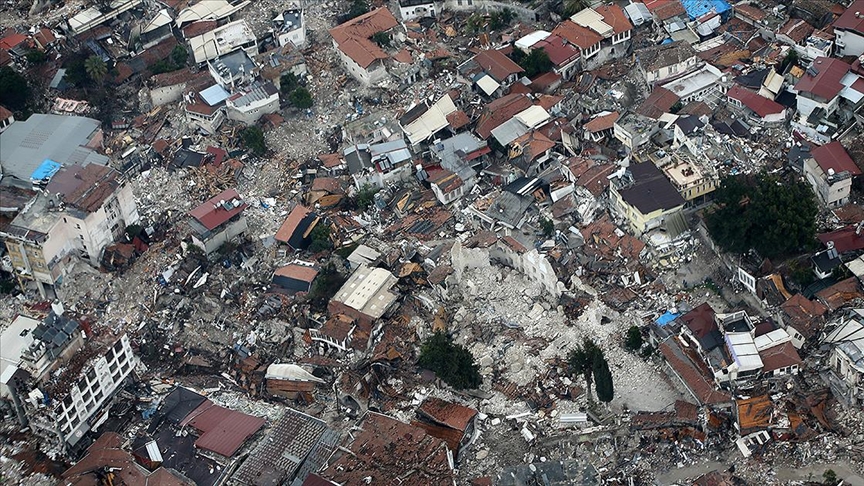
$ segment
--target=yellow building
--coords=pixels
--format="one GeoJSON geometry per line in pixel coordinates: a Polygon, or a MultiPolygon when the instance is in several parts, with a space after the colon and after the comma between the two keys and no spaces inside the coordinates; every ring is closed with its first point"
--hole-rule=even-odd
{"type": "MultiPolygon", "coordinates": [[[[617,213],[628,222],[631,231],[636,235],[640,235],[648,231],[662,227],[667,220],[671,221],[673,217],[680,214],[686,202],[676,189],[659,168],[650,162],[631,164],[622,176],[613,179],[610,185],[610,195],[617,213]]],[[[681,220],[679,216],[674,220],[681,220]]]]}

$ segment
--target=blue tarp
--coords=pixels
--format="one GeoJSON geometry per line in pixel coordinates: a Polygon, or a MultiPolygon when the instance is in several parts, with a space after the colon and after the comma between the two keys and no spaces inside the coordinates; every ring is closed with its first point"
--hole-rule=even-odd
{"type": "Polygon", "coordinates": [[[707,14],[712,12],[715,12],[725,19],[727,15],[723,15],[731,10],[730,4],[724,0],[682,0],[682,3],[690,19],[694,20],[707,14]]]}
{"type": "Polygon", "coordinates": [[[658,325],[662,327],[677,318],[680,314],[675,314],[668,311],[662,315],[655,321],[658,325]]]}
{"type": "Polygon", "coordinates": [[[43,181],[48,180],[61,168],[61,164],[48,159],[47,159],[31,174],[31,180],[36,181],[43,181]]]}

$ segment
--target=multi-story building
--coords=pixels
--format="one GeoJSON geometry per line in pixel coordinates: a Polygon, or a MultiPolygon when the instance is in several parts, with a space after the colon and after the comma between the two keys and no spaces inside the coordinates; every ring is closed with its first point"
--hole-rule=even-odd
{"type": "Polygon", "coordinates": [[[255,34],[244,20],[238,20],[221,26],[213,30],[191,38],[188,41],[196,63],[202,63],[212,60],[240,49],[244,50],[251,58],[258,54],[258,46],[255,34]]]}
{"type": "Polygon", "coordinates": [[[189,225],[192,230],[192,241],[194,245],[209,254],[221,247],[224,243],[245,232],[247,228],[246,218],[242,213],[249,206],[242,199],[235,189],[228,189],[210,199],[189,212],[189,225]]]}
{"type": "Polygon", "coordinates": [[[675,188],[660,170],[652,163],[646,163],[632,164],[621,177],[613,178],[610,185],[610,195],[617,213],[628,223],[629,228],[634,234],[639,235],[665,225],[666,220],[680,214],[686,202],[675,188]]]}
{"type": "Polygon", "coordinates": [[[391,58],[372,38],[375,34],[386,33],[397,26],[398,22],[388,9],[382,7],[350,20],[330,30],[333,41],[334,48],[351,76],[367,86],[381,82],[388,77],[387,67],[385,63],[391,58]]]}
{"type": "Polygon", "coordinates": [[[806,159],[804,163],[804,172],[806,178],[822,203],[829,207],[837,207],[845,204],[849,201],[853,177],[861,176],[861,171],[838,140],[816,148],[811,151],[811,158],[806,159]]]}
{"type": "Polygon", "coordinates": [[[122,180],[119,172],[111,168],[94,164],[63,166],[47,159],[35,172],[43,189],[26,205],[0,234],[19,280],[33,280],[42,295],[61,283],[64,269],[74,258],[81,258],[96,267],[100,264],[103,250],[124,235],[127,226],[138,223],[139,217],[131,187],[122,180]]]}
{"type": "Polygon", "coordinates": [[[279,46],[285,46],[290,43],[296,48],[301,48],[305,47],[306,41],[306,28],[303,10],[297,4],[292,2],[287,7],[281,14],[274,19],[278,29],[277,36],[279,46]]]}
{"type": "Polygon", "coordinates": [[[831,346],[829,358],[830,373],[828,380],[835,395],[848,404],[861,406],[864,402],[864,309],[854,309],[845,317],[840,319],[833,331],[827,335],[824,341],[831,346]]]}
{"type": "Polygon", "coordinates": [[[116,393],[137,364],[128,338],[125,334],[107,346],[91,340],[84,344],[83,333],[78,322],[63,315],[62,305],[55,309],[35,327],[29,327],[38,321],[16,319],[9,329],[21,329],[16,340],[4,339],[4,356],[20,356],[5,368],[0,379],[4,386],[4,398],[10,398],[21,423],[29,426],[46,442],[61,451],[67,451],[75,447],[88,431],[97,429],[108,417],[107,412],[116,393]]]}

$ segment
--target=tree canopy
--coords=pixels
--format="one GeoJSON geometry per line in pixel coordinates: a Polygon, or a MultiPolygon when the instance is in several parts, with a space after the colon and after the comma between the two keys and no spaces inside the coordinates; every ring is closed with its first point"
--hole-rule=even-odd
{"type": "Polygon", "coordinates": [[[240,132],[241,139],[245,147],[257,156],[261,156],[265,154],[267,150],[266,144],[262,130],[256,126],[251,126],[244,129],[240,132]]]}
{"type": "Polygon", "coordinates": [[[723,179],[719,188],[715,192],[715,207],[707,213],[705,219],[710,235],[723,250],[741,254],[754,248],[762,257],[771,258],[793,254],[812,244],[815,236],[818,207],[810,187],[799,180],[784,180],[768,174],[760,174],[755,176],[729,176],[723,179]]]}
{"type": "Polygon", "coordinates": [[[307,109],[313,107],[313,97],[307,88],[300,86],[293,90],[288,97],[291,104],[295,107],[301,109],[307,109]]]}
{"type": "Polygon", "coordinates": [[[100,56],[92,55],[84,62],[84,67],[88,76],[95,82],[101,84],[108,72],[107,66],[100,56]]]}
{"type": "Polygon", "coordinates": [[[346,15],[346,20],[350,20],[366,13],[370,11],[368,3],[364,0],[353,0],[349,9],[346,15]]]}
{"type": "Polygon", "coordinates": [[[0,103],[13,111],[20,111],[25,109],[30,99],[31,90],[25,78],[8,66],[5,66],[0,69],[0,103]]]}
{"type": "Polygon", "coordinates": [[[553,64],[545,50],[539,49],[533,49],[526,56],[520,49],[516,49],[512,52],[518,57],[514,59],[524,70],[527,77],[532,78],[537,75],[551,71],[553,64]]]}
{"type": "Polygon", "coordinates": [[[595,385],[595,390],[600,401],[606,403],[610,402],[614,396],[614,389],[612,377],[607,361],[602,353],[596,355],[592,365],[595,385]]]}
{"type": "Polygon", "coordinates": [[[611,373],[609,369],[608,364],[601,349],[595,344],[593,340],[586,338],[581,346],[577,346],[568,356],[568,362],[571,373],[578,374],[582,374],[586,381],[586,384],[589,390],[593,382],[598,399],[603,402],[608,402],[612,400],[614,392],[611,373]]]}
{"type": "Polygon", "coordinates": [[[640,328],[634,325],[629,328],[626,335],[625,342],[625,346],[628,350],[633,351],[638,351],[642,347],[643,343],[643,339],[640,328]]]}
{"type": "Polygon", "coordinates": [[[457,389],[476,388],[482,383],[478,366],[474,361],[473,355],[465,348],[452,342],[450,336],[438,330],[423,343],[418,363],[422,367],[434,371],[438,377],[451,386],[457,389]]]}

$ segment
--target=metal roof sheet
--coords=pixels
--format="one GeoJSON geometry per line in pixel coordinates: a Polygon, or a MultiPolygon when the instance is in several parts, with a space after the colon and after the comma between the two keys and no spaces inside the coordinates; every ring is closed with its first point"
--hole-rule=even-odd
{"type": "Polygon", "coordinates": [[[483,90],[486,95],[491,96],[501,85],[497,82],[490,76],[487,74],[483,74],[480,78],[475,81],[475,84],[483,90]]]}
{"type": "Polygon", "coordinates": [[[200,405],[181,422],[183,426],[190,425],[202,433],[195,442],[196,447],[208,450],[230,458],[243,444],[248,438],[259,430],[267,420],[257,417],[225,408],[214,404],[208,400],[200,405]]]}

